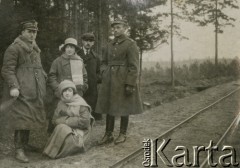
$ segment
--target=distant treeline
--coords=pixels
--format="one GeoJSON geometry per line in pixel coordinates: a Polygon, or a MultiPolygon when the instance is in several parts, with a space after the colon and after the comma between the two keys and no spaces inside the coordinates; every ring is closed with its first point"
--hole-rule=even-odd
{"type": "MultiPolygon", "coordinates": [[[[240,61],[238,57],[237,57],[233,59],[223,59],[219,60],[219,63],[217,67],[215,66],[214,61],[215,60],[203,60],[195,61],[189,64],[176,64],[174,70],[175,76],[177,80],[187,80],[187,81],[199,79],[209,79],[217,77],[228,77],[230,76],[235,78],[239,78],[240,76],[240,61]]],[[[143,70],[143,77],[147,75],[147,76],[170,77],[171,72],[170,68],[165,65],[160,65],[162,64],[158,62],[153,66],[147,69],[146,66],[143,70]]]]}

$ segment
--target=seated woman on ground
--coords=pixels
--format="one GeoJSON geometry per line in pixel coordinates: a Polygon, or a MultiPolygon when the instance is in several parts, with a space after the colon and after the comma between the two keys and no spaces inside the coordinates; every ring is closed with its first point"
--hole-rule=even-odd
{"type": "Polygon", "coordinates": [[[60,83],[59,87],[59,91],[61,95],[61,99],[58,104],[53,117],[52,121],[55,126],[54,130],[44,149],[43,153],[53,159],[65,157],[79,152],[84,151],[84,145],[91,131],[94,119],[91,115],[91,109],[89,105],[85,101],[82,97],[77,94],[76,87],[73,82],[68,80],[65,80],[60,83]]]}

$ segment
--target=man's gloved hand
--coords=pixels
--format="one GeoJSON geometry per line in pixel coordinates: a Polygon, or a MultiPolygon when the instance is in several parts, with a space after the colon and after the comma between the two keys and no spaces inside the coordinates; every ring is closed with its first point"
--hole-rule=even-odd
{"type": "Polygon", "coordinates": [[[19,90],[16,88],[14,88],[10,90],[10,96],[14,97],[18,97],[19,95],[19,90]]]}
{"type": "Polygon", "coordinates": [[[130,85],[125,85],[125,92],[126,96],[130,96],[134,93],[132,92],[135,92],[135,87],[130,85]]]}

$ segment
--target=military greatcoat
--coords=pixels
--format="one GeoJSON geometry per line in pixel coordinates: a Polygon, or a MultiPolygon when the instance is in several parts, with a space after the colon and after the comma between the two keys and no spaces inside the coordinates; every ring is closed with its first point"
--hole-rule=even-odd
{"type": "Polygon", "coordinates": [[[121,37],[116,38],[108,44],[106,48],[104,48],[102,56],[103,56],[101,64],[102,84],[100,88],[99,93],[98,101],[96,107],[96,113],[102,113],[109,114],[115,116],[127,116],[133,114],[137,114],[142,113],[142,105],[140,97],[138,80],[139,74],[139,54],[136,42],[124,35],[119,36],[121,37]],[[132,95],[128,96],[125,93],[125,89],[126,85],[134,86],[135,90],[132,95]]]}
{"type": "Polygon", "coordinates": [[[46,74],[42,67],[40,56],[40,50],[35,42],[31,43],[24,37],[21,35],[15,39],[15,40],[7,49],[4,55],[3,65],[1,73],[4,80],[3,100],[1,106],[4,107],[5,113],[10,113],[11,119],[9,122],[14,129],[18,130],[30,130],[42,127],[44,125],[46,116],[44,109],[44,102],[43,100],[46,93],[46,74]],[[19,96],[16,100],[10,96],[10,88],[18,88],[20,92],[19,96]],[[5,107],[8,106],[8,108],[5,107]]]}

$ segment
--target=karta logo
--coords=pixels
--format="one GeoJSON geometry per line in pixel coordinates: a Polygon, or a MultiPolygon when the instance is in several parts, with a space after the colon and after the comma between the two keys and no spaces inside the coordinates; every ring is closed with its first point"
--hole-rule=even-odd
{"type": "Polygon", "coordinates": [[[208,166],[215,167],[219,165],[226,167],[232,166],[236,167],[240,164],[236,161],[237,156],[236,151],[232,146],[223,145],[221,151],[218,150],[218,146],[214,146],[212,140],[210,140],[209,144],[207,147],[203,146],[192,146],[192,155],[193,160],[191,162],[189,158],[190,157],[189,150],[186,146],[176,146],[175,150],[176,154],[171,157],[167,157],[164,152],[171,140],[172,139],[166,139],[168,140],[163,139],[158,148],[158,139],[154,140],[150,139],[144,139],[143,144],[144,156],[142,164],[145,167],[158,167],[159,160],[165,165],[169,167],[180,167],[184,166],[193,167],[198,167],[200,166],[199,159],[199,153],[204,151],[207,155],[208,166]],[[220,155],[218,154],[219,157],[217,158],[214,157],[214,153],[216,156],[216,152],[220,152],[224,150],[224,154],[220,155]],[[218,162],[215,162],[216,159],[218,159],[218,162]]]}

